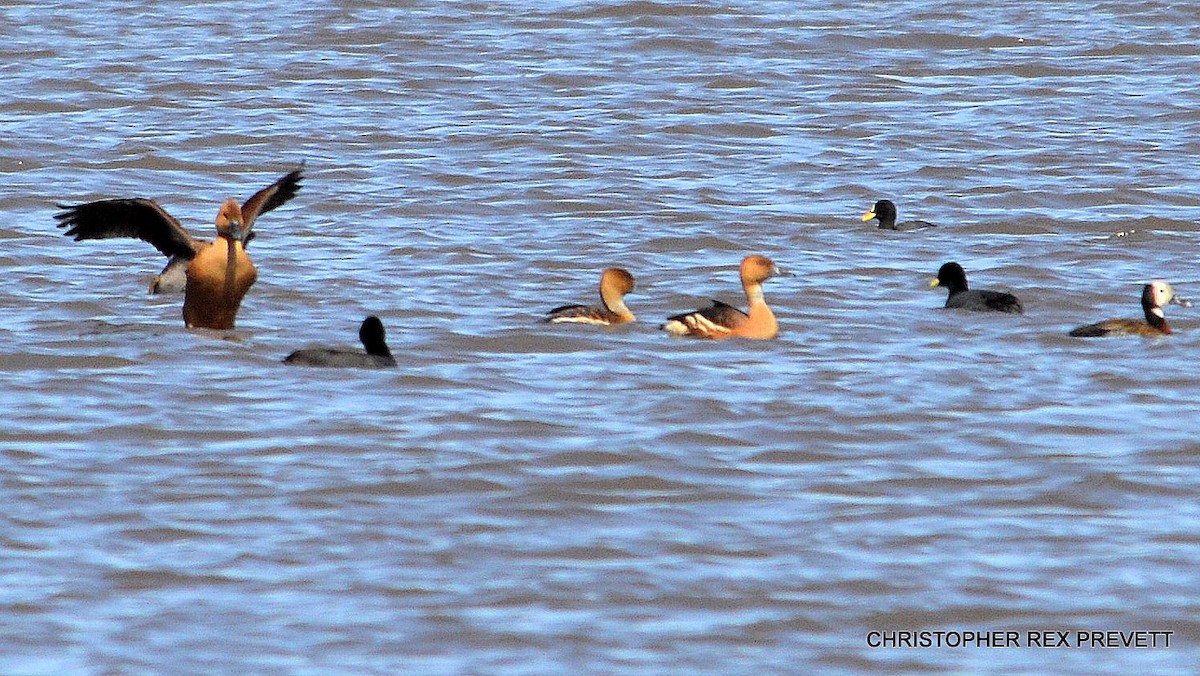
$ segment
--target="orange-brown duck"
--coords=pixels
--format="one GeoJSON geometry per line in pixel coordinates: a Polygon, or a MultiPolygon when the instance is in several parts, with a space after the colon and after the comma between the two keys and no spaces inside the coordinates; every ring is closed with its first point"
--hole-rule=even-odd
{"type": "MultiPolygon", "coordinates": [[[[138,238],[151,244],[169,258],[166,267],[150,282],[149,291],[154,294],[184,292],[186,285],[186,268],[198,249],[209,243],[205,240],[192,238],[172,216],[153,200],[144,198],[102,200],[73,206],[59,205],[64,211],[56,215],[60,227],[68,227],[65,235],[74,237],[75,241],[124,237],[138,238]]],[[[302,169],[298,169],[287,174],[271,185],[257,192],[240,207],[242,221],[247,231],[244,246],[254,237],[251,227],[257,217],[274,209],[292,199],[300,188],[302,169]]]]}
{"type": "Polygon", "coordinates": [[[771,259],[760,255],[750,255],[743,260],[740,267],[740,275],[743,287],[748,300],[748,313],[716,300],[711,306],[692,312],[672,316],[662,325],[662,329],[673,335],[713,339],[720,339],[736,337],[755,339],[772,339],[778,335],[778,322],[763,298],[762,283],[769,278],[783,274],[771,259]]]}
{"type": "Polygon", "coordinates": [[[635,321],[635,316],[624,303],[624,296],[634,290],[635,286],[634,278],[627,270],[619,268],[608,268],[601,275],[600,288],[601,306],[575,305],[565,305],[550,310],[546,318],[546,322],[559,323],[571,322],[604,325],[615,325],[635,321]]]}
{"type": "Polygon", "coordinates": [[[257,217],[289,201],[299,190],[302,173],[298,168],[256,193],[241,206],[231,197],[222,204],[216,219],[217,238],[211,242],[195,239],[155,201],[144,198],[102,200],[73,206],[59,205],[64,211],[56,215],[60,227],[67,227],[65,234],[77,240],[133,237],[148,242],[171,260],[151,285],[151,293],[171,291],[178,286],[181,271],[185,296],[183,314],[186,326],[215,329],[232,329],[242,299],[257,277],[257,272],[245,250],[245,244],[252,236],[251,229],[257,217]]]}

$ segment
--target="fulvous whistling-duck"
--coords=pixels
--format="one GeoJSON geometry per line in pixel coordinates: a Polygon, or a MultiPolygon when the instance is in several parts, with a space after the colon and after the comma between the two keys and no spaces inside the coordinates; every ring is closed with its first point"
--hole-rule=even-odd
{"type": "MultiPolygon", "coordinates": [[[[65,211],[55,216],[61,227],[69,227],[65,234],[78,240],[120,237],[135,237],[147,242],[172,259],[163,274],[186,261],[183,316],[188,328],[232,329],[241,300],[257,277],[257,271],[244,249],[256,217],[289,201],[298,192],[302,169],[296,169],[255,194],[241,206],[231,197],[222,204],[216,219],[217,238],[211,243],[193,239],[182,226],[153,200],[142,198],[104,200],[72,206],[60,205],[65,211]]],[[[151,291],[159,290],[164,278],[161,274],[151,286],[151,291]]]]}
{"type": "Polygon", "coordinates": [[[977,311],[994,311],[1019,314],[1023,313],[1023,306],[1016,296],[1009,293],[986,290],[969,290],[965,271],[956,261],[943,264],[936,276],[930,283],[930,287],[942,286],[948,289],[949,293],[944,307],[977,311]]]}
{"type": "Polygon", "coordinates": [[[1163,308],[1168,304],[1174,303],[1189,308],[1191,303],[1178,297],[1168,282],[1158,280],[1145,285],[1142,290],[1141,301],[1146,321],[1127,319],[1112,319],[1076,328],[1069,332],[1070,337],[1099,337],[1117,335],[1133,335],[1149,337],[1168,335],[1172,332],[1165,318],[1163,308]]]}
{"type": "Polygon", "coordinates": [[[186,269],[185,299],[183,309],[184,324],[189,328],[233,329],[237,312],[246,293],[257,279],[257,271],[244,249],[244,239],[247,231],[241,219],[240,210],[235,200],[227,199],[219,212],[216,223],[218,236],[214,242],[198,249],[186,269]]]}
{"type": "Polygon", "coordinates": [[[727,304],[714,300],[711,306],[692,312],[672,316],[662,325],[662,329],[673,335],[718,339],[737,337],[756,339],[770,339],[778,336],[778,325],[775,316],[764,300],[761,283],[771,277],[783,274],[770,258],[759,255],[750,255],[743,260],[740,267],[740,276],[749,304],[747,314],[727,304]]]}
{"type": "Polygon", "coordinates": [[[367,316],[359,328],[359,338],[367,352],[323,348],[313,348],[298,350],[285,357],[283,363],[306,366],[353,368],[351,367],[372,368],[396,366],[396,362],[386,343],[383,323],[375,316],[367,316]]]}
{"type": "MultiPolygon", "coordinates": [[[[153,200],[145,198],[103,200],[74,206],[58,205],[65,210],[56,215],[60,227],[69,227],[65,235],[74,237],[75,241],[124,237],[135,237],[151,244],[169,258],[165,267],[152,281],[149,287],[150,294],[184,292],[186,285],[186,270],[195,253],[208,244],[205,240],[193,239],[175,219],[153,200]]],[[[255,236],[251,228],[256,218],[282,205],[294,197],[300,187],[302,168],[287,174],[271,185],[257,192],[240,207],[241,218],[246,234],[244,246],[255,236]]]]}
{"type": "Polygon", "coordinates": [[[616,268],[608,268],[602,274],[600,284],[600,294],[602,302],[601,307],[582,305],[565,305],[550,310],[546,318],[546,322],[569,322],[608,325],[614,325],[635,321],[635,316],[625,305],[623,297],[635,289],[634,277],[626,269],[616,268]]]}
{"type": "Polygon", "coordinates": [[[877,201],[872,209],[861,216],[863,221],[869,221],[877,218],[879,222],[878,228],[892,230],[910,230],[937,226],[933,223],[921,220],[907,221],[897,224],[897,210],[895,205],[891,200],[883,199],[877,201]]]}

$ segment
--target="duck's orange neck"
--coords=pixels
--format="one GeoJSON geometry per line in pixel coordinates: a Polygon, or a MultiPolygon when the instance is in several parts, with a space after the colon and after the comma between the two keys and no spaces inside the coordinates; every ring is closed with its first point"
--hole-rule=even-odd
{"type": "Polygon", "coordinates": [[[758,338],[774,338],[778,333],[778,325],[774,314],[765,301],[761,285],[757,283],[745,282],[744,286],[748,301],[748,320],[741,328],[739,332],[743,337],[758,338]]]}
{"type": "Polygon", "coordinates": [[[231,238],[225,238],[228,244],[224,285],[224,293],[227,297],[233,295],[236,281],[237,253],[237,246],[238,242],[231,238]]]}
{"type": "Polygon", "coordinates": [[[633,314],[626,306],[620,293],[612,289],[602,288],[601,293],[602,302],[604,307],[624,321],[633,321],[635,318],[633,314]]]}

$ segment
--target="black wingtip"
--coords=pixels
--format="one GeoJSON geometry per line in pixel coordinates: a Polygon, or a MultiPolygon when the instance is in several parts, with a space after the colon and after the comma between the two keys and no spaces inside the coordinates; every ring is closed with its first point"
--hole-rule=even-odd
{"type": "Polygon", "coordinates": [[[1072,337],[1102,337],[1108,334],[1108,330],[1098,325],[1089,325],[1076,328],[1070,331],[1068,335],[1072,337]]]}

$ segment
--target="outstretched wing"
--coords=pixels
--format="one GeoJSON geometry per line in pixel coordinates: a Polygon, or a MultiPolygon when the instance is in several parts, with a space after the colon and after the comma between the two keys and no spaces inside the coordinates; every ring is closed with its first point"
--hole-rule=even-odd
{"type": "Polygon", "coordinates": [[[190,259],[195,253],[195,245],[191,237],[178,221],[167,213],[153,200],[143,198],[103,200],[76,205],[58,205],[63,211],[53,217],[59,221],[58,226],[68,228],[64,234],[74,237],[75,241],[127,237],[140,239],[149,243],[166,256],[170,257],[179,256],[190,259]]]}
{"type": "Polygon", "coordinates": [[[282,205],[294,197],[300,188],[303,166],[285,175],[269,186],[257,192],[244,203],[241,208],[243,227],[249,231],[257,217],[270,211],[282,205]]]}

